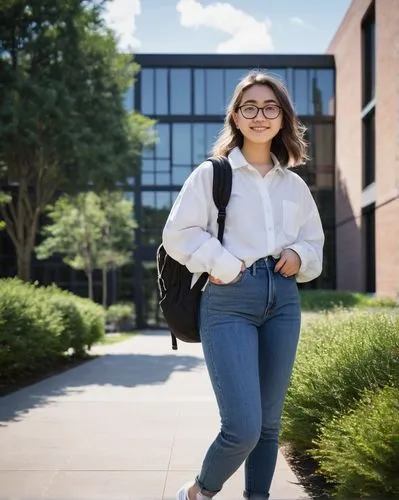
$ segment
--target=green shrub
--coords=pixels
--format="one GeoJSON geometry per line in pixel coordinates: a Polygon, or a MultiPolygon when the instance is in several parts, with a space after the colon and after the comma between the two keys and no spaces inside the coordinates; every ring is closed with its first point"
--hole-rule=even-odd
{"type": "Polygon", "coordinates": [[[0,280],[0,380],[10,380],[44,368],[66,353],[69,349],[73,349],[75,355],[80,356],[85,355],[86,349],[91,347],[94,342],[101,339],[105,332],[105,321],[103,308],[89,300],[75,296],[54,286],[43,288],[32,284],[24,283],[16,279],[0,280]]]}
{"type": "Polygon", "coordinates": [[[106,314],[106,318],[107,322],[113,324],[118,331],[130,331],[133,329],[134,319],[134,308],[133,304],[114,304],[107,309],[106,314]]]}
{"type": "Polygon", "coordinates": [[[62,318],[57,309],[50,307],[47,302],[43,300],[41,294],[36,294],[36,288],[32,285],[24,284],[16,280],[0,280],[0,379],[11,378],[18,374],[27,373],[41,366],[45,365],[47,361],[56,357],[62,353],[63,345],[63,331],[62,318]]]}
{"type": "Polygon", "coordinates": [[[84,342],[85,347],[89,349],[97,342],[103,338],[105,334],[105,312],[103,307],[91,301],[91,300],[78,297],[76,303],[81,314],[87,326],[87,336],[84,342]]]}
{"type": "Polygon", "coordinates": [[[89,327],[82,314],[76,299],[65,294],[59,293],[55,290],[42,289],[49,306],[57,310],[60,316],[62,325],[62,333],[60,339],[62,343],[62,352],[65,352],[70,349],[73,349],[75,355],[79,356],[83,354],[88,336],[89,327]]]}
{"type": "Polygon", "coordinates": [[[300,293],[302,310],[306,311],[327,310],[331,310],[337,308],[353,308],[355,307],[360,308],[397,307],[398,304],[393,299],[385,298],[376,298],[370,295],[357,292],[326,290],[301,290],[300,293]]]}
{"type": "Polygon", "coordinates": [[[105,334],[105,313],[103,307],[88,299],[77,296],[65,290],[61,290],[54,285],[42,289],[51,297],[63,297],[64,300],[71,301],[79,314],[82,327],[71,330],[70,335],[70,346],[74,349],[76,356],[84,355],[86,349],[90,349],[92,345],[100,340],[105,334]]]}
{"type": "Polygon", "coordinates": [[[311,454],[320,462],[320,470],[335,486],[335,495],[341,498],[399,498],[399,389],[391,387],[387,387],[375,393],[366,391],[359,405],[352,411],[346,412],[343,416],[334,418],[321,429],[320,438],[315,442],[319,449],[311,454]]]}
{"type": "Polygon", "coordinates": [[[317,320],[309,321],[303,330],[290,387],[288,391],[284,407],[283,420],[282,439],[291,442],[300,452],[311,449],[319,431],[319,427],[331,421],[334,416],[342,414],[357,403],[365,389],[377,389],[389,384],[399,386],[399,316],[380,313],[370,314],[358,312],[342,312],[324,314],[317,320]]]}

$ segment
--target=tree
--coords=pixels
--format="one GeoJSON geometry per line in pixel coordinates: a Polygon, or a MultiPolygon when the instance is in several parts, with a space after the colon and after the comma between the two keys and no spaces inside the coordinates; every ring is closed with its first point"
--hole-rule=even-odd
{"type": "Polygon", "coordinates": [[[102,269],[103,305],[107,306],[107,277],[108,271],[122,266],[131,260],[133,247],[133,231],[136,226],[133,216],[133,206],[131,202],[125,199],[122,192],[106,192],[99,194],[91,192],[72,196],[63,195],[54,205],[48,207],[49,223],[43,227],[42,232],[45,240],[35,249],[38,259],[46,259],[56,254],[61,254],[65,263],[75,269],[84,271],[88,279],[88,296],[93,299],[93,272],[97,269],[102,269]]]}
{"type": "Polygon", "coordinates": [[[134,229],[138,226],[133,218],[133,206],[132,202],[124,198],[123,193],[119,192],[105,192],[98,196],[104,216],[104,224],[102,232],[102,238],[98,256],[98,264],[102,271],[102,286],[103,296],[102,298],[103,306],[106,307],[108,302],[107,293],[108,290],[107,283],[108,272],[121,267],[130,262],[132,258],[133,247],[134,237],[133,239],[134,229]]]}
{"type": "Polygon", "coordinates": [[[6,224],[6,229],[15,247],[19,278],[29,280],[31,256],[37,234],[40,215],[60,192],[74,193],[89,186],[96,190],[113,189],[117,183],[122,184],[137,171],[142,147],[153,143],[152,127],[153,122],[135,113],[128,114],[123,107],[123,97],[132,81],[137,68],[131,56],[117,53],[115,37],[104,25],[102,14],[106,1],[100,0],[1,0],[0,47],[1,100],[0,113],[0,170],[3,174],[3,180],[15,186],[9,193],[0,187],[0,213],[6,224]]]}
{"type": "Polygon", "coordinates": [[[84,271],[88,279],[88,296],[93,300],[93,271],[97,268],[99,245],[102,238],[102,230],[104,226],[104,215],[101,210],[98,197],[94,192],[80,194],[74,197],[65,195],[59,198],[54,205],[48,206],[48,215],[51,222],[42,228],[43,242],[35,249],[38,259],[46,259],[56,254],[63,254],[63,261],[72,268],[84,271]]]}

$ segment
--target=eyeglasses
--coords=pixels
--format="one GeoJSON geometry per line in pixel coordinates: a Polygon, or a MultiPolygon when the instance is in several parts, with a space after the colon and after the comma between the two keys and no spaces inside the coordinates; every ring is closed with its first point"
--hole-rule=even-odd
{"type": "Polygon", "coordinates": [[[261,108],[253,104],[247,104],[238,107],[242,114],[244,118],[249,119],[253,119],[257,117],[260,110],[262,110],[263,116],[267,119],[276,119],[280,114],[282,108],[275,104],[269,104],[261,108]]]}

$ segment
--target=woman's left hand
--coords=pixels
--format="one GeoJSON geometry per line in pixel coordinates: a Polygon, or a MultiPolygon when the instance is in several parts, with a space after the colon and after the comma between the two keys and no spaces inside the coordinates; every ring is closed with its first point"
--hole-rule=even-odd
{"type": "Polygon", "coordinates": [[[285,277],[290,277],[296,275],[299,271],[301,264],[301,260],[298,254],[294,250],[290,249],[286,249],[281,252],[280,258],[277,263],[274,269],[275,272],[279,272],[285,277]]]}

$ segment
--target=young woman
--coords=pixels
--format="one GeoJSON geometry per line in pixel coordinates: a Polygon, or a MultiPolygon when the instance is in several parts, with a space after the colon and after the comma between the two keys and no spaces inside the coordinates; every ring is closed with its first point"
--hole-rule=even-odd
{"type": "Polygon", "coordinates": [[[213,154],[226,156],[231,164],[233,175],[232,194],[228,205],[223,245],[217,240],[217,211],[212,198],[212,164],[206,161],[195,169],[185,183],[171,211],[163,232],[163,243],[167,252],[196,275],[207,271],[210,277],[201,297],[200,318],[200,332],[206,364],[217,400],[221,418],[221,430],[205,456],[201,470],[195,480],[181,488],[177,494],[177,500],[201,500],[211,498],[220,491],[228,478],[245,462],[245,482],[244,497],[253,500],[269,499],[269,491],[276,464],[281,414],[294,362],[300,330],[300,306],[297,283],[313,280],[321,273],[324,236],[318,210],[306,183],[288,168],[303,163],[307,158],[303,136],[305,129],[298,121],[285,86],[276,78],[256,71],[248,75],[238,84],[227,112],[224,128],[213,149],[213,154]]]}

